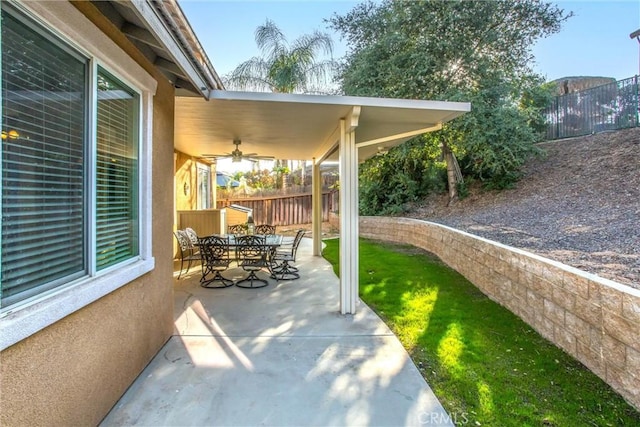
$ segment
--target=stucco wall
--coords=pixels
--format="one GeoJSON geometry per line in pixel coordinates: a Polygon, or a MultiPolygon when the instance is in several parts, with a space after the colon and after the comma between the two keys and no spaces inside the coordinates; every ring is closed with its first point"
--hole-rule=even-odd
{"type": "Polygon", "coordinates": [[[197,209],[197,168],[195,158],[176,150],[175,155],[175,178],[176,210],[193,210],[197,209]]]}
{"type": "Polygon", "coordinates": [[[413,245],[435,254],[477,286],[482,292],[520,317],[542,335],[574,357],[609,384],[636,408],[640,409],[640,291],[533,254],[503,245],[437,224],[407,218],[360,217],[360,235],[364,237],[413,245]]]}
{"type": "Polygon", "coordinates": [[[172,237],[173,183],[172,174],[167,172],[173,170],[173,144],[174,90],[170,83],[148,63],[129,41],[101,16],[90,2],[77,2],[77,7],[158,80],[158,87],[153,106],[153,243],[152,252],[156,262],[155,270],[0,353],[0,426],[46,426],[97,425],[151,359],[172,334],[173,322],[172,237]]]}

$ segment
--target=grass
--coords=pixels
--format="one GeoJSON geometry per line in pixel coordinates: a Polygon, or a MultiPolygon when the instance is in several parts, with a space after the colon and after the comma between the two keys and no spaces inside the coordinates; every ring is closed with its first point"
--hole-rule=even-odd
{"type": "MultiPolygon", "coordinates": [[[[640,426],[640,414],[605,383],[581,364],[545,339],[511,312],[489,299],[462,276],[428,253],[417,248],[360,239],[360,296],[385,322],[395,333],[448,413],[461,424],[492,426],[640,426]]],[[[339,240],[328,240],[323,254],[339,275],[339,240]]]]}

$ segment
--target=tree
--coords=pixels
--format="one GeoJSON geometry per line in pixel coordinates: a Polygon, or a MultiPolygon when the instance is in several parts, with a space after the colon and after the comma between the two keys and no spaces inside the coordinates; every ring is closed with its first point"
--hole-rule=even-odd
{"type": "MultiPolygon", "coordinates": [[[[225,85],[231,89],[257,91],[267,91],[283,93],[329,93],[336,64],[332,57],[333,47],[333,42],[327,34],[316,31],[308,35],[302,35],[289,45],[285,36],[281,31],[272,21],[267,19],[264,25],[259,26],[255,32],[255,41],[263,56],[254,57],[238,65],[229,75],[224,77],[225,85]],[[330,59],[320,59],[322,54],[328,55],[330,59]]],[[[280,176],[283,191],[286,191],[286,176],[289,170],[288,161],[284,159],[278,159],[274,169],[280,176]]]]}
{"type": "Polygon", "coordinates": [[[271,20],[266,20],[265,24],[258,27],[255,32],[255,41],[262,54],[246,61],[237,66],[225,79],[225,85],[231,89],[241,90],[268,91],[284,93],[325,93],[332,81],[335,62],[331,57],[333,50],[333,42],[327,34],[316,31],[308,35],[302,35],[289,45],[286,38],[279,28],[271,20]],[[320,59],[323,54],[328,55],[330,59],[320,59]]]}
{"type": "MultiPolygon", "coordinates": [[[[344,16],[335,15],[327,21],[333,29],[339,31],[348,42],[349,50],[339,69],[343,92],[348,95],[375,96],[472,102],[472,111],[448,124],[437,134],[426,135],[423,139],[424,144],[443,148],[447,159],[452,152],[459,156],[464,174],[481,180],[490,186],[503,187],[514,183],[524,159],[537,151],[533,145],[538,135],[528,125],[535,103],[520,102],[521,95],[533,86],[539,86],[541,80],[531,69],[533,57],[531,49],[536,40],[558,31],[562,23],[571,16],[552,4],[539,0],[470,1],[386,0],[381,3],[366,2],[357,6],[344,16]]],[[[448,185],[453,195],[459,182],[451,178],[448,185]]]]}

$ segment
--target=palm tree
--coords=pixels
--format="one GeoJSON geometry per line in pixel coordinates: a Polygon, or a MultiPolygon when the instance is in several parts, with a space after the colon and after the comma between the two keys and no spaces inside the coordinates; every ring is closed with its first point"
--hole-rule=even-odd
{"type": "Polygon", "coordinates": [[[229,89],[259,91],[267,91],[285,93],[327,93],[335,67],[335,62],[331,57],[333,50],[333,42],[327,34],[316,31],[308,35],[303,35],[298,38],[290,45],[282,32],[272,21],[267,19],[265,24],[258,27],[255,32],[255,41],[263,56],[254,57],[237,66],[229,75],[225,76],[225,84],[229,89]],[[319,54],[329,55],[330,59],[320,60],[319,54]]]}
{"type": "MultiPolygon", "coordinates": [[[[225,86],[230,89],[256,91],[267,91],[283,93],[327,94],[331,92],[330,87],[336,63],[332,58],[333,48],[333,42],[327,34],[316,31],[309,35],[302,35],[289,45],[286,38],[282,32],[271,20],[267,19],[264,25],[259,26],[255,32],[255,41],[263,56],[254,57],[240,64],[228,75],[224,79],[225,86]],[[319,59],[320,54],[328,55],[330,59],[319,59]]],[[[286,180],[289,168],[287,160],[276,160],[276,168],[282,172],[282,191],[287,192],[286,180]]]]}

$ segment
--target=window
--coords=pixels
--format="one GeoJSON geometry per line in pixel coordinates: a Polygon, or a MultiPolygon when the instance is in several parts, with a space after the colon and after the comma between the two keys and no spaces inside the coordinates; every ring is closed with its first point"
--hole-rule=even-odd
{"type": "Polygon", "coordinates": [[[212,207],[211,173],[211,167],[200,163],[197,163],[197,185],[198,189],[197,198],[197,209],[208,209],[212,207]]]}
{"type": "Polygon", "coordinates": [[[138,255],[138,179],[138,121],[139,99],[137,94],[100,68],[98,72],[97,121],[97,238],[96,259],[98,270],[138,255]]]}
{"type": "Polygon", "coordinates": [[[141,110],[141,94],[99,65],[95,67],[96,59],[78,51],[27,16],[2,3],[2,254],[1,304],[3,308],[79,280],[91,280],[110,268],[137,260],[140,255],[139,159],[141,110]]]}

